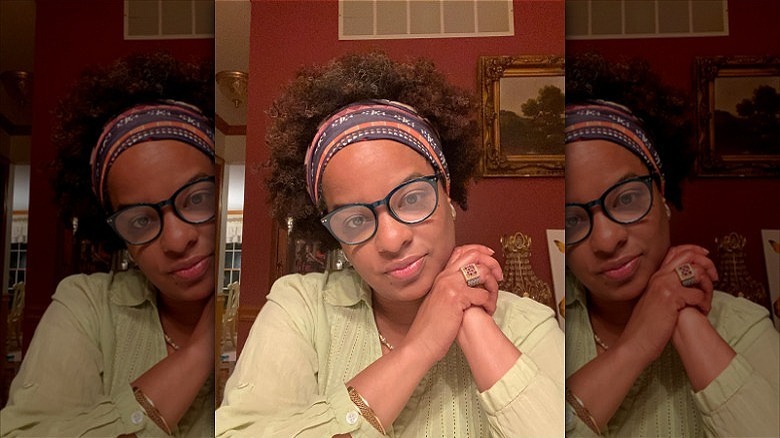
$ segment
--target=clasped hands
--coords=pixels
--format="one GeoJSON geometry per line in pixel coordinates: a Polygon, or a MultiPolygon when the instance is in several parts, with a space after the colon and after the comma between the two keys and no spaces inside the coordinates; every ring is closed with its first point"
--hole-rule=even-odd
{"type": "Polygon", "coordinates": [[[499,282],[503,281],[503,273],[499,263],[493,258],[494,250],[482,245],[473,244],[456,247],[453,251],[445,266],[435,279],[431,289],[423,301],[405,339],[405,343],[418,344],[422,353],[428,355],[432,362],[438,361],[446,354],[453,342],[460,342],[466,330],[480,324],[496,324],[491,317],[496,310],[499,282]],[[470,264],[476,265],[481,283],[473,288],[468,286],[461,268],[470,264]]]}
{"type": "Polygon", "coordinates": [[[679,336],[675,336],[683,321],[693,321],[710,324],[705,318],[711,309],[713,293],[713,282],[718,281],[718,273],[713,263],[707,256],[709,251],[697,245],[681,245],[670,248],[657,271],[651,276],[645,290],[635,306],[628,322],[618,342],[634,345],[637,354],[645,358],[648,363],[656,359],[671,339],[678,350],[683,347],[676,342],[679,336]],[[685,287],[675,269],[687,263],[694,269],[692,284],[685,287]]]}

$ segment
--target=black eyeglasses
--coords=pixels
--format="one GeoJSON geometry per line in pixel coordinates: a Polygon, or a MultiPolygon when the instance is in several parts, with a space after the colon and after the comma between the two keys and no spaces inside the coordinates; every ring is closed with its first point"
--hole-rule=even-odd
{"type": "Polygon", "coordinates": [[[431,216],[436,209],[438,202],[438,174],[416,178],[405,182],[396,187],[383,199],[369,204],[355,203],[342,206],[325,215],[320,221],[337,240],[345,244],[352,245],[363,243],[373,237],[377,230],[378,225],[376,208],[382,205],[386,205],[388,213],[396,220],[405,224],[413,224],[422,222],[431,216]]]}
{"type": "Polygon", "coordinates": [[[151,242],[161,234],[163,226],[163,219],[162,209],[166,206],[170,205],[175,215],[184,222],[191,224],[200,224],[212,220],[215,216],[216,205],[215,186],[215,176],[210,176],[195,180],[181,187],[167,200],[155,204],[151,203],[140,203],[125,207],[111,215],[106,221],[126,243],[133,245],[139,245],[151,242]]]}
{"type": "Polygon", "coordinates": [[[592,207],[599,206],[607,218],[619,224],[630,224],[638,221],[645,217],[650,210],[653,200],[652,182],[654,178],[653,174],[623,180],[609,188],[599,198],[586,203],[566,203],[565,210],[565,235],[566,245],[571,245],[581,242],[590,235],[593,225],[592,207]]]}

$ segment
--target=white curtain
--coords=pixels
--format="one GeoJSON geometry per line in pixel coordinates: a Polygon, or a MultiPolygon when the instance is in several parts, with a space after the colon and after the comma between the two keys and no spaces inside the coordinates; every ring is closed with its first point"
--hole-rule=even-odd
{"type": "Polygon", "coordinates": [[[12,218],[11,237],[11,243],[27,243],[28,214],[14,214],[12,218]]]}

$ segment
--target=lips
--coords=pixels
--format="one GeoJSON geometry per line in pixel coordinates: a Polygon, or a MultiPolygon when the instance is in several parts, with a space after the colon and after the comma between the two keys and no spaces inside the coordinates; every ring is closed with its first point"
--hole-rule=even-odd
{"type": "Polygon", "coordinates": [[[182,281],[191,282],[198,280],[203,277],[212,264],[210,262],[213,256],[212,254],[207,256],[200,256],[189,259],[174,266],[170,273],[172,276],[182,281]]]}
{"type": "Polygon", "coordinates": [[[600,274],[613,281],[624,281],[630,278],[636,271],[639,265],[639,256],[630,256],[632,257],[627,257],[605,264],[602,268],[600,274]]]}
{"type": "Polygon", "coordinates": [[[409,280],[415,277],[421,272],[424,265],[424,257],[420,256],[412,256],[414,257],[409,257],[391,264],[386,268],[386,274],[395,279],[402,280],[409,280]]]}

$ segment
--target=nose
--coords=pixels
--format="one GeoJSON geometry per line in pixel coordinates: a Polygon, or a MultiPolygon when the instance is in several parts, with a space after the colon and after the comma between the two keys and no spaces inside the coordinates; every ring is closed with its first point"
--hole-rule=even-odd
{"type": "Polygon", "coordinates": [[[411,240],[413,233],[410,225],[402,223],[393,218],[385,209],[377,212],[377,229],[373,239],[377,250],[381,253],[393,255],[399,253],[402,249],[406,247],[411,240]]]}
{"type": "Polygon", "coordinates": [[[159,237],[159,241],[162,249],[165,253],[177,255],[185,254],[197,241],[199,233],[196,225],[190,224],[177,217],[173,210],[169,208],[163,212],[163,224],[161,233],[159,237]]]}
{"type": "Polygon", "coordinates": [[[594,209],[592,216],[592,229],[588,239],[591,247],[595,253],[612,254],[625,243],[627,236],[626,226],[615,222],[610,219],[599,209],[594,209]]]}

